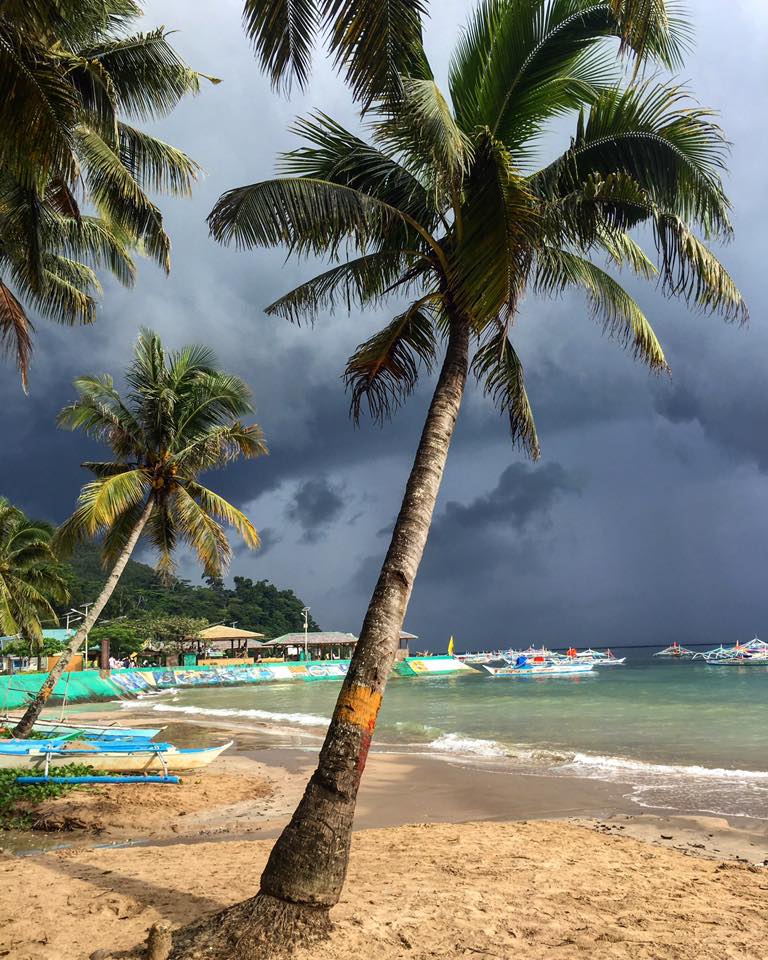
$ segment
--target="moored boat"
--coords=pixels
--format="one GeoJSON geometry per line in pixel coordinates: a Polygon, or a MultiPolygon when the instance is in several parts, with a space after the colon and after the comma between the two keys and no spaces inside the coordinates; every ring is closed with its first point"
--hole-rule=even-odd
{"type": "Polygon", "coordinates": [[[580,663],[590,663],[596,667],[614,666],[623,665],[626,661],[626,657],[616,657],[611,650],[601,651],[590,648],[580,651],[569,651],[568,655],[572,661],[580,663]]]}
{"type": "Polygon", "coordinates": [[[665,657],[683,659],[689,659],[694,658],[695,655],[693,651],[682,646],[676,641],[673,644],[653,654],[654,657],[665,657]]]}
{"type": "Polygon", "coordinates": [[[594,672],[593,663],[580,663],[564,660],[540,657],[531,658],[521,655],[514,664],[510,663],[503,666],[484,665],[484,669],[494,677],[509,677],[522,678],[567,676],[588,674],[594,672]]]}

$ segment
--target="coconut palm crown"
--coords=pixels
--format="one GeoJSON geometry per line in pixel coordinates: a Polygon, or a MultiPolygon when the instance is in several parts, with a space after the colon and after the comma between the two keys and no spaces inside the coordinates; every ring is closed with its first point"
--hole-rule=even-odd
{"type": "Polygon", "coordinates": [[[641,67],[677,68],[687,45],[687,28],[661,3],[645,17],[643,30],[626,30],[629,4],[575,0],[483,0],[472,17],[451,59],[448,98],[440,91],[423,56],[419,76],[401,76],[402,97],[382,99],[369,114],[365,139],[319,112],[294,126],[305,145],[283,156],[280,177],[234,189],[221,196],[208,221],[215,238],[244,247],[284,245],[298,255],[324,255],[342,261],[269,305],[267,312],[299,322],[337,304],[378,305],[392,293],[411,300],[388,325],[358,347],[346,367],[354,417],[365,403],[375,418],[385,418],[413,389],[421,368],[430,370],[451,325],[468,324],[476,346],[472,369],[485,390],[508,417],[513,438],[536,458],[539,446],[520,361],[509,336],[525,292],[554,296],[573,288],[586,292],[590,310],[605,330],[655,371],[667,368],[663,350],[646,315],[610,272],[611,265],[657,282],[665,293],[731,320],[745,321],[748,312],[736,285],[707,244],[730,238],[729,206],[721,180],[728,144],[711,111],[696,105],[683,87],[657,78],[637,79],[641,67]],[[575,129],[566,150],[544,164],[539,160],[540,142],[555,118],[575,115],[575,129]],[[652,260],[630,233],[638,227],[655,248],[652,260]],[[623,61],[616,58],[616,46],[627,53],[623,61]]]}
{"type": "Polygon", "coordinates": [[[144,329],[139,337],[134,358],[125,375],[128,393],[122,398],[109,375],[79,377],[74,383],[80,397],[59,414],[59,425],[79,430],[110,445],[115,459],[82,464],[97,478],[83,486],[76,511],[57,531],[56,542],[65,551],[80,541],[103,536],[102,554],[105,565],[113,566],[144,516],[148,516],[142,536],[159,552],[158,572],[167,577],[174,570],[173,551],[179,540],[191,546],[208,576],[219,576],[231,557],[231,549],[222,522],[234,528],[251,548],[259,546],[258,534],[246,515],[199,481],[199,473],[220,467],[242,456],[252,458],[267,452],[260,427],[244,424],[240,418],[252,411],[249,389],[239,377],[221,371],[210,348],[193,345],[166,355],[158,335],[144,329]]]}
{"type": "Polygon", "coordinates": [[[138,128],[136,123],[164,116],[186,95],[198,93],[202,75],[189,68],[170,45],[165,28],[137,32],[136,23],[144,11],[135,0],[57,0],[56,4],[10,0],[0,7],[0,126],[4,132],[0,141],[0,348],[14,356],[25,383],[32,345],[31,309],[62,323],[89,323],[95,319],[96,299],[101,290],[96,270],[109,269],[122,284],[131,285],[136,271],[132,254],[136,249],[169,270],[170,247],[161,212],[148,193],[188,194],[200,168],[188,155],[138,128]]]}
{"type": "Polygon", "coordinates": [[[57,617],[50,601],[66,602],[68,596],[65,583],[59,574],[56,559],[51,549],[51,529],[46,525],[30,520],[7,500],[0,496],[0,631],[6,635],[20,634],[35,645],[42,640],[42,622],[57,623],[57,617]]]}

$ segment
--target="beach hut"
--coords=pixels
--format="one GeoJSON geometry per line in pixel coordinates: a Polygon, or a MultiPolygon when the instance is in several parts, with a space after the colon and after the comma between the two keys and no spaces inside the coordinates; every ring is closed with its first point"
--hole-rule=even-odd
{"type": "Polygon", "coordinates": [[[260,642],[265,634],[224,625],[216,625],[203,629],[198,635],[201,642],[210,650],[217,650],[223,653],[229,653],[230,657],[248,657],[248,649],[259,648],[265,645],[260,642]]]}

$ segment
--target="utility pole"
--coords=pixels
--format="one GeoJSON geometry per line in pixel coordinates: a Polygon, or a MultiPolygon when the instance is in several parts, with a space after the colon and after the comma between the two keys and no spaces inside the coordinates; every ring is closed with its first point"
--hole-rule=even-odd
{"type": "Polygon", "coordinates": [[[304,642],[305,662],[308,658],[308,615],[311,608],[307,606],[305,606],[302,611],[304,616],[304,642]]]}

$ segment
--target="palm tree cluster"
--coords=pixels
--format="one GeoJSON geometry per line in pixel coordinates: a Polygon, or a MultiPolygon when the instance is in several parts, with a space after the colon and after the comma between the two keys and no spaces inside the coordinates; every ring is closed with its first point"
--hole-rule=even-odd
{"type": "Polygon", "coordinates": [[[16,736],[24,736],[32,726],[67,665],[101,614],[141,536],[157,551],[159,573],[169,578],[173,570],[173,552],[179,541],[187,543],[209,577],[219,577],[231,558],[231,548],[222,524],[233,527],[251,549],[260,545],[257,531],[241,511],[199,481],[200,474],[223,466],[241,457],[254,458],[267,452],[260,427],[243,423],[241,418],[252,411],[249,389],[239,377],[221,371],[211,349],[192,345],[167,354],[158,336],[147,330],[141,332],[133,359],[126,372],[127,395],[122,398],[109,375],[79,377],[74,384],[80,397],[60,412],[59,426],[80,431],[110,447],[113,459],[83,464],[96,478],[83,486],[75,513],[56,531],[54,543],[60,555],[67,555],[78,542],[100,539],[104,564],[110,569],[104,588],[17,727],[16,736]]]}
{"type": "Polygon", "coordinates": [[[168,271],[171,246],[160,211],[148,193],[188,194],[200,168],[188,155],[133,125],[168,114],[185,95],[198,92],[202,76],[188,67],[170,45],[164,28],[137,33],[135,25],[143,10],[134,0],[10,0],[0,6],[0,123],[3,133],[0,143],[0,347],[14,356],[25,384],[32,345],[31,309],[64,324],[92,322],[100,286],[95,270],[106,268],[124,285],[131,285],[135,271],[133,252],[140,251],[168,271]]]}
{"type": "Polygon", "coordinates": [[[65,602],[68,596],[65,583],[59,573],[56,559],[51,548],[52,530],[49,525],[29,520],[23,512],[9,503],[7,499],[0,497],[0,631],[7,636],[18,634],[31,645],[32,650],[40,649],[43,637],[42,622],[55,624],[57,620],[51,601],[65,602]]]}

